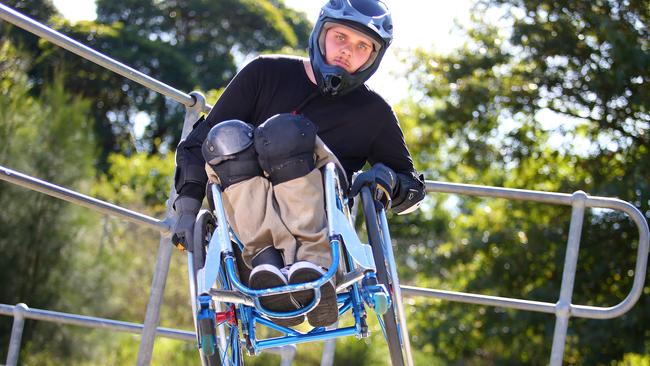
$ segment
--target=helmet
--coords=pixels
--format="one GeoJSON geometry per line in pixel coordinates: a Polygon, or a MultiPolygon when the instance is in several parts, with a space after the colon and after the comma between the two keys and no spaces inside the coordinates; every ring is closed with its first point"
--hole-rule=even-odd
{"type": "Polygon", "coordinates": [[[309,56],[319,89],[322,94],[332,96],[343,95],[364,83],[377,69],[381,60],[392,40],[393,25],[391,15],[385,4],[380,0],[329,0],[322,8],[309,40],[309,56]],[[341,67],[328,65],[325,59],[324,40],[326,31],[335,24],[345,25],[363,33],[373,40],[374,48],[368,62],[355,72],[351,74],[341,67]]]}
{"type": "Polygon", "coordinates": [[[226,160],[234,158],[234,154],[241,152],[253,144],[253,126],[240,120],[233,119],[220,122],[210,129],[206,138],[202,145],[202,154],[206,162],[212,165],[216,165],[226,160]]]}

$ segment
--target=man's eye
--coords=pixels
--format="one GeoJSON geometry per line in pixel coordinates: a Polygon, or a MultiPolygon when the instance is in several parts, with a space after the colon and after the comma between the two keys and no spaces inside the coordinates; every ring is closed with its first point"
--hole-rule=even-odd
{"type": "Polygon", "coordinates": [[[341,41],[345,39],[346,38],[342,35],[338,34],[337,36],[336,34],[336,39],[341,41]]]}

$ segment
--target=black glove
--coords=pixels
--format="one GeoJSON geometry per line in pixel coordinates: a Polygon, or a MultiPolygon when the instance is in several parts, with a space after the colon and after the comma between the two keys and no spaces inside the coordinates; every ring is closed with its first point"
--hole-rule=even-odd
{"type": "Polygon", "coordinates": [[[422,174],[418,175],[415,171],[408,174],[397,173],[398,186],[399,188],[394,192],[393,207],[392,206],[393,211],[400,215],[409,213],[415,211],[420,205],[426,194],[426,189],[424,176],[422,174]]]}
{"type": "Polygon", "coordinates": [[[193,233],[196,217],[201,207],[201,203],[199,200],[189,197],[180,197],[175,201],[174,206],[176,213],[176,221],[173,226],[172,231],[173,231],[172,242],[179,250],[191,250],[193,241],[193,233]]]}
{"type": "Polygon", "coordinates": [[[382,203],[386,209],[390,209],[393,192],[396,188],[397,180],[396,174],[394,171],[383,164],[377,163],[369,170],[358,175],[354,181],[350,192],[350,196],[356,196],[363,186],[369,186],[374,199],[382,203]]]}

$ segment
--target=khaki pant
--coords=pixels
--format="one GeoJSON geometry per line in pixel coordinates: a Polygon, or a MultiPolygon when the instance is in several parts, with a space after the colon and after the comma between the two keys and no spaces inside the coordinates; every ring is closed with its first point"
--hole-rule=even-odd
{"type": "MultiPolygon", "coordinates": [[[[307,175],[273,186],[267,178],[258,176],[232,185],[225,189],[222,195],[225,212],[229,223],[235,233],[244,246],[243,259],[247,266],[252,267],[251,262],[253,256],[263,248],[272,245],[282,252],[286,266],[302,259],[326,268],[331,267],[331,252],[329,242],[321,167],[330,162],[334,162],[343,170],[337,159],[317,136],[315,152],[316,168],[307,175]]],[[[212,168],[206,164],[206,169],[210,182],[219,183],[218,177],[212,168]]]]}

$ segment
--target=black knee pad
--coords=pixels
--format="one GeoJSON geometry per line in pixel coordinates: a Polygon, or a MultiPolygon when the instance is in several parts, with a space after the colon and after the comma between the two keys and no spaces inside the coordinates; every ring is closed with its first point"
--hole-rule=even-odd
{"type": "Polygon", "coordinates": [[[202,154],[205,160],[213,169],[219,178],[221,182],[222,189],[225,189],[231,185],[251,178],[255,176],[262,176],[262,171],[257,160],[257,156],[253,144],[253,126],[239,120],[229,120],[218,123],[208,133],[206,138],[202,145],[202,154]]]}
{"type": "Polygon", "coordinates": [[[286,113],[273,116],[256,128],[254,135],[254,145],[258,155],[259,165],[267,172],[272,183],[279,184],[306,175],[315,168],[314,150],[316,135],[316,127],[310,120],[303,116],[286,113]]]}
{"type": "Polygon", "coordinates": [[[210,165],[221,181],[221,186],[224,190],[231,185],[251,178],[257,176],[262,176],[263,174],[262,170],[258,162],[257,155],[253,146],[252,145],[244,150],[228,157],[229,159],[221,162],[215,165],[210,165]]]}

